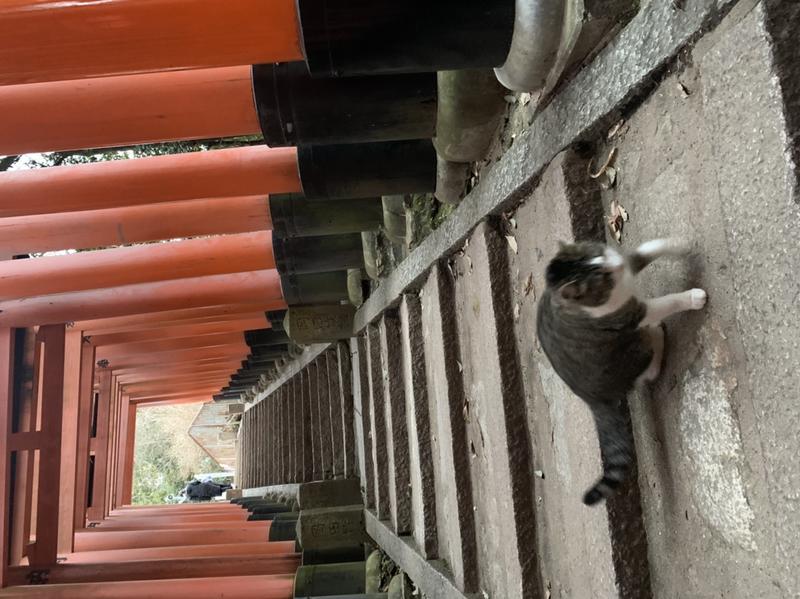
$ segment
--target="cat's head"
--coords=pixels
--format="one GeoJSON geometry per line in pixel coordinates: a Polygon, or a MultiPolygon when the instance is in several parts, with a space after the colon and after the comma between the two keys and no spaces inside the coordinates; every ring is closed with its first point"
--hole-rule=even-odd
{"type": "Polygon", "coordinates": [[[596,242],[579,242],[570,244],[560,243],[559,251],[549,264],[546,271],[547,286],[563,301],[572,302],[587,307],[601,306],[608,301],[614,288],[620,282],[625,266],[624,259],[620,253],[604,244],[596,242]]]}

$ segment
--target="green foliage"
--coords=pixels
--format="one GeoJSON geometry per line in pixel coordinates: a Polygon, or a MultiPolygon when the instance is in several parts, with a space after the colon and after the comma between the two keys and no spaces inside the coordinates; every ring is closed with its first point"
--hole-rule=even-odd
{"type": "Polygon", "coordinates": [[[160,408],[147,408],[138,410],[137,415],[132,504],[159,504],[168,502],[168,497],[177,494],[196,473],[217,471],[222,469],[213,459],[200,449],[188,435],[187,431],[198,410],[198,406],[172,406],[160,408]]]}

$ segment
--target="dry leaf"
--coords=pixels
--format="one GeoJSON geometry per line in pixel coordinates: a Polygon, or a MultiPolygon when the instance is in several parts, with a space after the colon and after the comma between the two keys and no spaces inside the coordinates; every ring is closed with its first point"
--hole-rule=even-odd
{"type": "Polygon", "coordinates": [[[524,296],[528,296],[533,290],[533,273],[530,273],[527,278],[525,283],[524,290],[523,289],[524,296]]]}
{"type": "Polygon", "coordinates": [[[463,366],[460,361],[456,361],[459,372],[463,372],[463,366]]]}
{"type": "Polygon", "coordinates": [[[617,204],[617,207],[618,211],[624,222],[628,222],[629,220],[629,215],[627,211],[621,204],[617,204]]]}
{"type": "Polygon", "coordinates": [[[516,240],[514,236],[510,235],[506,235],[506,239],[513,252],[518,255],[518,245],[516,240]]]}
{"type": "Polygon", "coordinates": [[[517,98],[512,94],[504,95],[504,99],[507,103],[512,104],[516,102],[517,98]]]}
{"type": "Polygon", "coordinates": [[[514,307],[513,311],[514,321],[519,320],[521,310],[519,304],[515,304],[514,307]]]}
{"type": "Polygon", "coordinates": [[[688,98],[691,94],[691,93],[687,87],[682,83],[678,82],[677,86],[681,94],[684,99],[688,98]]]}
{"type": "Polygon", "coordinates": [[[614,160],[616,156],[617,152],[617,148],[615,147],[610,150],[610,151],[605,161],[598,171],[594,173],[592,171],[592,166],[595,160],[592,158],[587,166],[588,176],[593,179],[597,179],[604,174],[606,170],[610,167],[614,160]]]}
{"type": "Polygon", "coordinates": [[[607,139],[609,140],[616,136],[619,132],[622,127],[625,123],[625,119],[621,119],[610,129],[607,135],[607,139]]]}
{"type": "Polygon", "coordinates": [[[544,479],[545,477],[543,471],[539,470],[535,470],[534,473],[535,476],[541,479],[544,479]]]}

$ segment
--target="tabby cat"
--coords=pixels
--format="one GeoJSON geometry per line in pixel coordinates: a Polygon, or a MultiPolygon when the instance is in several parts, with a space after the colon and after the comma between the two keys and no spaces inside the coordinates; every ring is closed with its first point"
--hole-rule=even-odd
{"type": "Polygon", "coordinates": [[[587,403],[593,414],[599,438],[604,470],[602,478],[583,496],[584,504],[591,505],[611,496],[628,475],[633,458],[633,443],[621,405],[629,392],[637,383],[653,381],[660,373],[664,344],[663,318],[687,310],[699,310],[706,304],[707,294],[700,288],[641,301],[635,294],[634,276],[654,260],[667,255],[677,256],[688,254],[689,244],[676,240],[655,240],[643,244],[631,254],[625,255],[602,243],[590,242],[563,244],[546,269],[547,288],[538,305],[537,334],[542,348],[556,372],[574,393],[587,403]]]}

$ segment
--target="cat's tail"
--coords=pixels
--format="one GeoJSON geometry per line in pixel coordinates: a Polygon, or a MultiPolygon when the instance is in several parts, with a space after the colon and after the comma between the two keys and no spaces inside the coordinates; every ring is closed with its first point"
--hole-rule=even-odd
{"type": "Polygon", "coordinates": [[[593,413],[598,434],[603,465],[603,477],[584,495],[583,502],[587,505],[593,505],[612,496],[620,486],[628,477],[634,457],[634,450],[630,427],[622,405],[599,404],[594,406],[593,413]]]}

